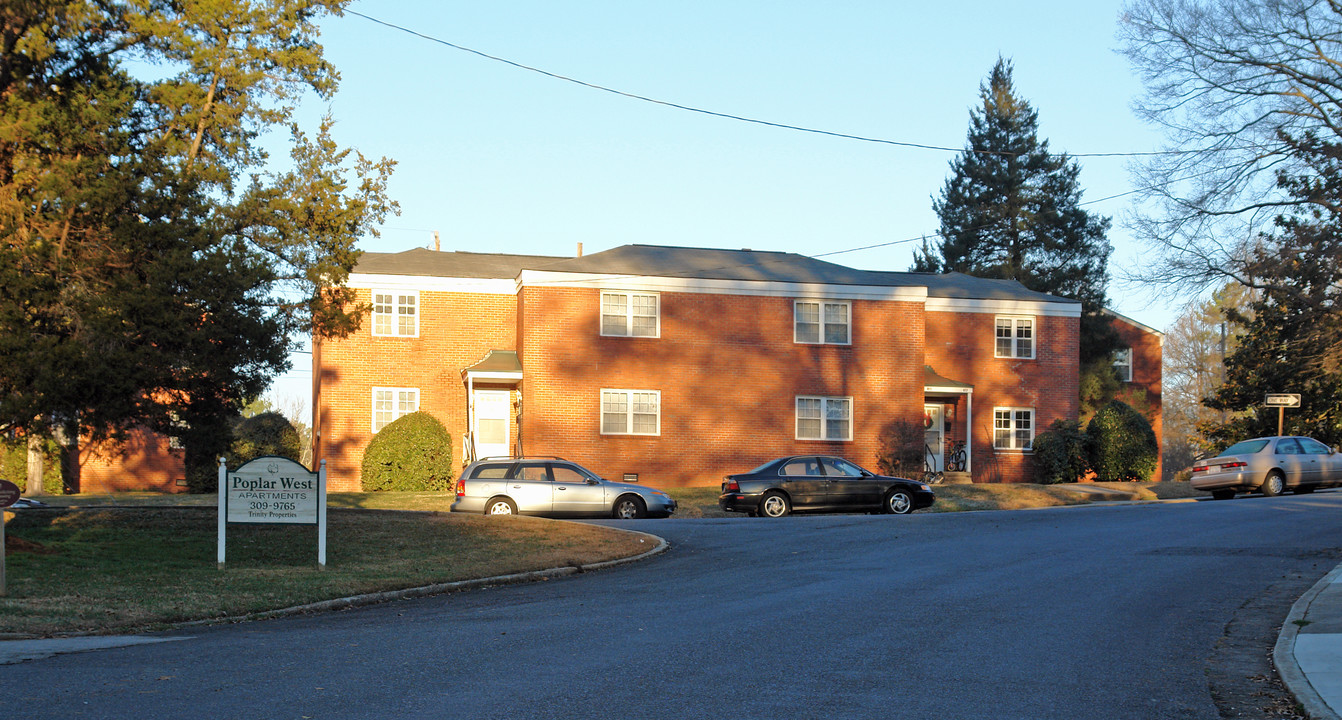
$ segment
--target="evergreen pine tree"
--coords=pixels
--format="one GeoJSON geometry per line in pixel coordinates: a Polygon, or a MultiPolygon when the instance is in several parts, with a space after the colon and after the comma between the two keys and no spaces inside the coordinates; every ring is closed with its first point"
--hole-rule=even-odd
{"type": "Polygon", "coordinates": [[[953,173],[932,206],[939,216],[941,241],[915,253],[914,270],[938,272],[960,272],[981,277],[1017,280],[1027,288],[1082,301],[1081,365],[1101,368],[1120,343],[1102,309],[1106,302],[1107,262],[1112,249],[1106,237],[1110,219],[1092,215],[1080,207],[1079,165],[1065,155],[1051,154],[1046,140],[1038,139],[1038,113],[1014,91],[1011,62],[999,58],[986,83],[980,86],[981,106],[972,110],[966,150],[951,162],[953,173]]]}

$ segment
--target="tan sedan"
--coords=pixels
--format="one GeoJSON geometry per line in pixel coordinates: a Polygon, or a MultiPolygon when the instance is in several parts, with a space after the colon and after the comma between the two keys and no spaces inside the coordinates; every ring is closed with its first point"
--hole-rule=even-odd
{"type": "Polygon", "coordinates": [[[1192,488],[1210,491],[1214,499],[1231,499],[1239,492],[1261,491],[1264,496],[1276,496],[1288,489],[1298,494],[1310,493],[1317,488],[1342,485],[1342,454],[1312,438],[1295,436],[1250,439],[1236,443],[1213,458],[1195,463],[1191,480],[1192,488]]]}

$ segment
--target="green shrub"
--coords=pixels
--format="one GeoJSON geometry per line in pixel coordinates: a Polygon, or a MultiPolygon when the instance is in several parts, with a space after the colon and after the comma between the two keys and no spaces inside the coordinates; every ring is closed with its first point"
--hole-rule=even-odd
{"type": "Polygon", "coordinates": [[[1159,448],[1151,425],[1143,415],[1125,403],[1115,400],[1102,407],[1091,420],[1086,432],[1089,461],[1098,481],[1144,481],[1150,479],[1158,462],[1159,448]]]}
{"type": "Polygon", "coordinates": [[[454,473],[452,461],[452,443],[450,435],[439,420],[426,412],[416,412],[404,416],[385,426],[374,437],[365,452],[362,464],[362,487],[364,491],[443,491],[450,488],[454,473]]]}
{"type": "MultiPolygon", "coordinates": [[[[30,494],[31,490],[27,486],[27,470],[28,454],[27,439],[23,437],[13,438],[6,437],[0,440],[0,478],[15,483],[23,494],[30,494]]],[[[43,453],[43,492],[55,495],[63,494],[64,490],[61,468],[61,448],[54,440],[46,439],[42,441],[43,453]]]]}
{"type": "Polygon", "coordinates": [[[878,436],[876,463],[877,472],[885,475],[905,477],[921,477],[925,469],[926,451],[924,430],[921,425],[906,421],[892,421],[883,428],[878,436]]]}
{"type": "Polygon", "coordinates": [[[1033,439],[1034,481],[1041,484],[1075,483],[1086,474],[1089,468],[1087,452],[1087,437],[1077,421],[1059,419],[1054,421],[1047,430],[1033,439]]]}
{"type": "Polygon", "coordinates": [[[269,455],[280,456],[299,461],[303,453],[302,443],[299,432],[287,418],[280,413],[271,411],[258,414],[238,421],[233,430],[233,438],[228,459],[230,467],[237,467],[255,458],[269,455]]]}

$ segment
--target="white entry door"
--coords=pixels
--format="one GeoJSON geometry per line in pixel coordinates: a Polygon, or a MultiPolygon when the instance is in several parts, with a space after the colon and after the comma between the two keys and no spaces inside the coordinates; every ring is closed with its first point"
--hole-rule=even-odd
{"type": "Polygon", "coordinates": [[[475,455],[476,459],[494,456],[507,456],[511,454],[510,429],[511,395],[510,391],[486,390],[474,390],[474,413],[472,435],[474,439],[475,455]]]}
{"type": "Polygon", "coordinates": [[[944,406],[939,404],[932,405],[925,405],[925,453],[930,449],[930,456],[924,455],[932,465],[932,470],[937,472],[944,471],[944,423],[943,418],[944,406]]]}

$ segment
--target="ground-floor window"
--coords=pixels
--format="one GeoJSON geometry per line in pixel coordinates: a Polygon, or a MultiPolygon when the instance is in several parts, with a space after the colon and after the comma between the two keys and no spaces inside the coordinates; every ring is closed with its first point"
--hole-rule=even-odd
{"type": "Polygon", "coordinates": [[[999,407],[994,409],[994,448],[1002,450],[1031,450],[1034,432],[1034,410],[1030,408],[1019,408],[999,407]]]}
{"type": "Polygon", "coordinates": [[[418,411],[419,407],[419,390],[415,388],[399,388],[373,387],[372,392],[372,432],[375,434],[388,424],[402,416],[418,411]]]}
{"type": "Polygon", "coordinates": [[[601,394],[601,434],[660,435],[660,392],[653,390],[602,389],[601,394]]]}
{"type": "Polygon", "coordinates": [[[796,440],[811,440],[852,441],[852,397],[796,396],[796,440]]]}

